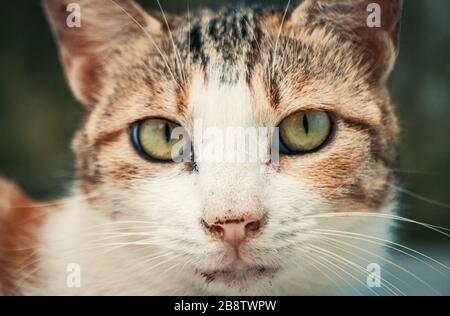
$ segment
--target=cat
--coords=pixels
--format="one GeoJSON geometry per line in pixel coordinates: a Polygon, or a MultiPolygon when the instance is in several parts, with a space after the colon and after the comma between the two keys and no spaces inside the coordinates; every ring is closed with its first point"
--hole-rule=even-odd
{"type": "MultiPolygon", "coordinates": [[[[377,232],[389,240],[390,221],[379,221],[366,214],[393,214],[396,209],[393,168],[399,128],[386,84],[395,62],[402,4],[400,0],[305,0],[284,8],[229,6],[214,11],[206,9],[175,15],[147,11],[131,0],[79,0],[80,26],[67,26],[70,0],[43,0],[43,7],[56,39],[67,81],[77,100],[84,106],[86,115],[71,145],[76,158],[76,178],[69,198],[47,204],[32,201],[15,185],[5,180],[0,181],[0,294],[13,295],[274,295],[333,294],[333,282],[342,289],[366,277],[356,275],[360,268],[349,271],[342,268],[345,252],[355,252],[353,239],[333,246],[333,236],[360,230],[368,234],[377,232]],[[268,141],[279,145],[279,158],[252,162],[210,163],[197,159],[198,139],[192,136],[196,119],[206,127],[279,127],[268,141]],[[189,159],[173,162],[168,155],[174,143],[167,135],[179,126],[186,131],[182,148],[189,159]],[[379,10],[380,26],[368,27],[369,5],[374,3],[379,10]]],[[[367,244],[364,249],[380,253],[382,246],[367,244]]]]}

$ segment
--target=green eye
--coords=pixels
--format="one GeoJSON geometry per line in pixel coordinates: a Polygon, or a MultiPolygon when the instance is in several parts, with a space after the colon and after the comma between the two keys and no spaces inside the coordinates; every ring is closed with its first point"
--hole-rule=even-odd
{"type": "Polygon", "coordinates": [[[296,153],[307,152],[316,149],[326,141],[331,131],[331,121],[329,116],[326,112],[320,111],[307,111],[303,112],[297,112],[284,119],[279,126],[281,143],[287,148],[289,152],[296,153]]]}
{"type": "MultiPolygon", "coordinates": [[[[158,118],[151,118],[134,124],[132,128],[132,142],[137,151],[155,160],[168,161],[173,161],[172,152],[174,145],[180,142],[180,139],[176,138],[172,139],[172,133],[176,127],[180,127],[177,124],[167,120],[158,118]]],[[[184,144],[188,141],[182,136],[181,142],[183,142],[183,146],[180,146],[180,150],[178,154],[182,155],[184,144]]]]}

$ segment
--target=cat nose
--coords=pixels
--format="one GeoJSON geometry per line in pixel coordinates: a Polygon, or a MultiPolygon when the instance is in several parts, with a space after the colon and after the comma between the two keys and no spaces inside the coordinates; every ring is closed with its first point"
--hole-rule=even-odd
{"type": "Polygon", "coordinates": [[[254,236],[261,230],[262,226],[262,219],[248,218],[250,219],[242,218],[237,219],[228,219],[224,221],[217,221],[213,224],[209,224],[206,220],[202,220],[203,225],[210,234],[217,238],[221,240],[226,244],[232,247],[237,248],[248,239],[254,236]]]}

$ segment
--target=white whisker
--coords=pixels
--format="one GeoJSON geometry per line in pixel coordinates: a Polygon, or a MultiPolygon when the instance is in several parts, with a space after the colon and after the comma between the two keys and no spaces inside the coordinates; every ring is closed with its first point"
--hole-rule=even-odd
{"type": "MultiPolygon", "coordinates": [[[[331,257],[329,258],[334,258],[339,261],[347,264],[353,267],[363,275],[366,276],[370,274],[370,272],[363,268],[359,265],[354,262],[339,255],[331,251],[315,246],[311,246],[307,248],[313,249],[320,252],[324,255],[331,257]]],[[[405,296],[405,294],[399,289],[391,283],[384,279],[381,280],[387,285],[386,287],[392,294],[397,296],[399,294],[405,296]]],[[[355,278],[358,282],[364,286],[367,286],[362,281],[356,278],[355,278]]],[[[377,295],[379,294],[374,291],[374,290],[370,288],[371,291],[377,295]]]]}
{"type": "Polygon", "coordinates": [[[448,209],[450,209],[450,205],[449,204],[437,201],[423,196],[408,190],[392,184],[390,184],[394,189],[400,192],[415,198],[421,201],[423,201],[436,206],[448,209]]]}
{"type": "MultiPolygon", "coordinates": [[[[390,245],[393,245],[409,251],[419,255],[431,261],[448,270],[450,269],[444,264],[418,251],[406,246],[400,244],[395,242],[369,235],[355,233],[336,230],[322,229],[314,229],[312,233],[321,233],[333,235],[353,239],[360,240],[379,245],[392,249],[411,257],[427,265],[437,272],[442,273],[442,272],[436,269],[436,268],[425,261],[407,252],[401,250],[390,245]]],[[[445,275],[447,278],[449,276],[445,275]]]]}
{"type": "MultiPolygon", "coordinates": [[[[329,238],[322,235],[320,242],[324,242],[324,239],[328,241],[327,244],[331,246],[332,243],[337,243],[353,249],[355,249],[368,254],[390,264],[395,267],[411,276],[430,289],[435,293],[439,295],[439,292],[435,289],[429,284],[415,274],[406,269],[392,261],[383,257],[372,252],[362,248],[340,240],[333,238],[329,238]]],[[[359,257],[359,259],[367,260],[347,250],[343,247],[333,246],[340,250],[352,255],[359,257]]],[[[390,275],[397,280],[405,284],[405,282],[393,274],[388,271],[384,272],[390,275]]],[[[370,263],[369,261],[366,262],[370,263]]]]}
{"type": "Polygon", "coordinates": [[[179,83],[176,79],[172,70],[166,58],[158,45],[157,45],[152,36],[134,17],[121,6],[114,0],[109,0],[112,2],[117,6],[135,23],[144,33],[154,47],[155,47],[165,63],[166,66],[171,75],[172,78],[177,85],[179,85],[179,83]]]}
{"type": "MultiPolygon", "coordinates": [[[[274,54],[269,77],[271,81],[272,79],[272,75],[274,71],[274,68],[277,62],[277,53],[279,40],[281,36],[282,31],[287,14],[290,4],[290,0],[288,0],[280,25],[278,32],[277,37],[275,44],[274,50],[274,54]]],[[[270,80],[269,84],[271,82],[270,80]]]]}
{"type": "Polygon", "coordinates": [[[184,72],[183,65],[179,51],[175,43],[172,32],[171,30],[167,19],[165,13],[159,0],[156,0],[163,17],[167,29],[169,33],[170,38],[174,51],[176,58],[176,62],[178,70],[179,69],[184,81],[186,81],[186,77],[184,72]]]}
{"type": "Polygon", "coordinates": [[[430,229],[446,236],[450,238],[450,234],[443,232],[443,230],[450,231],[450,228],[448,228],[418,221],[408,218],[391,214],[383,213],[378,213],[356,212],[330,212],[326,213],[311,215],[306,215],[301,217],[306,219],[329,218],[337,218],[341,217],[345,218],[352,217],[374,217],[390,219],[416,224],[430,229]]]}

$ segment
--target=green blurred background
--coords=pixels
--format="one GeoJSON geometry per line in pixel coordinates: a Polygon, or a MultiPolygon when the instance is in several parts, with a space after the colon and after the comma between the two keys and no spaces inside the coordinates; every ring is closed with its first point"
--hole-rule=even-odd
{"type": "MultiPolygon", "coordinates": [[[[38,0],[3,1],[1,8],[0,21],[0,173],[18,182],[35,198],[48,199],[60,196],[66,192],[72,176],[73,157],[69,148],[69,143],[82,117],[82,109],[73,98],[65,82],[54,42],[38,0]]],[[[390,84],[402,128],[402,137],[398,162],[399,183],[404,189],[429,199],[415,197],[405,193],[401,194],[402,209],[401,215],[418,220],[443,226],[450,227],[450,208],[437,205],[437,201],[450,204],[450,123],[450,25],[448,17],[450,10],[450,0],[405,0],[400,54],[390,84]]],[[[398,235],[400,240],[442,244],[444,252],[450,250],[448,238],[413,226],[399,226],[398,235]]],[[[162,1],[163,8],[170,12],[185,11],[187,0],[162,1]]],[[[189,0],[192,8],[202,5],[216,6],[226,1],[189,0]]],[[[145,6],[156,7],[156,0],[145,0],[145,6]]],[[[287,1],[254,1],[285,5],[287,1]]]]}

